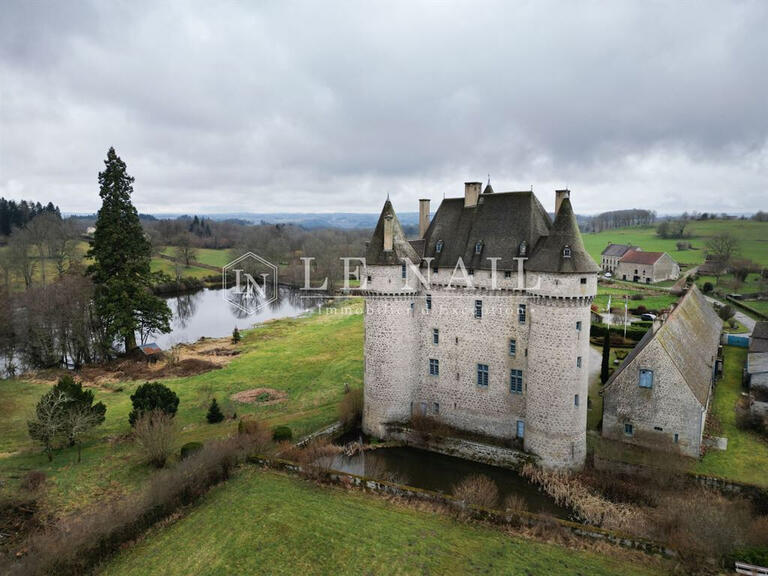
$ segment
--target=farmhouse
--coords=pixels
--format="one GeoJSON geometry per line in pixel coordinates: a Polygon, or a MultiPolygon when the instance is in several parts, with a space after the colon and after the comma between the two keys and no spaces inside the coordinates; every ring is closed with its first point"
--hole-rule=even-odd
{"type": "Polygon", "coordinates": [[[586,412],[587,408],[590,306],[596,293],[598,267],[584,248],[567,190],[556,191],[556,214],[554,223],[532,191],[498,193],[476,181],[465,184],[465,197],[444,199],[430,222],[429,200],[421,200],[419,239],[407,240],[390,201],[386,201],[366,253],[367,275],[361,287],[366,302],[363,430],[377,437],[386,437],[391,424],[409,422],[415,413],[438,419],[456,429],[514,441],[541,458],[543,465],[554,467],[580,467],[586,456],[586,412]]]}
{"type": "Polygon", "coordinates": [[[665,252],[645,252],[636,248],[631,248],[620,258],[615,270],[615,276],[620,279],[649,284],[678,278],[680,274],[680,266],[665,252]]]}
{"type": "Polygon", "coordinates": [[[605,384],[602,393],[604,400],[602,433],[604,437],[661,450],[672,451],[694,457],[700,456],[702,438],[714,380],[722,321],[694,285],[662,323],[657,321],[605,384]]]}
{"type": "Polygon", "coordinates": [[[617,244],[610,243],[601,254],[601,267],[604,272],[614,272],[617,266],[619,261],[623,255],[633,247],[631,245],[617,244]]]}

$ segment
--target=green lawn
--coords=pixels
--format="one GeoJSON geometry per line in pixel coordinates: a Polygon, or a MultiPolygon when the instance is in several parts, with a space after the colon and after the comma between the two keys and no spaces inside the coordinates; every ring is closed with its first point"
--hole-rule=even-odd
{"type": "MultiPolygon", "coordinates": [[[[229,249],[207,249],[201,248],[195,250],[195,256],[194,260],[203,264],[219,267],[222,267],[232,260],[229,249]]],[[[166,246],[161,249],[162,253],[173,257],[177,256],[173,246],[166,246]]]]}
{"type": "Polygon", "coordinates": [[[729,220],[692,221],[687,228],[692,236],[684,240],[692,242],[693,250],[678,251],[676,247],[677,239],[662,239],[656,235],[656,227],[634,228],[625,228],[590,234],[583,234],[583,238],[585,246],[596,262],[600,263],[600,254],[609,243],[630,243],[647,251],[667,251],[678,263],[694,265],[703,263],[705,256],[705,246],[709,237],[725,232],[731,233],[739,239],[741,244],[739,257],[751,259],[764,266],[768,266],[768,223],[751,221],[729,220]]]}
{"type": "MultiPolygon", "coordinates": [[[[176,267],[174,263],[168,260],[162,258],[154,257],[151,261],[151,272],[162,272],[174,278],[176,277],[176,267]]],[[[182,268],[182,277],[201,278],[217,274],[214,271],[196,266],[186,266],[182,268]]]]}
{"type": "Polygon", "coordinates": [[[744,303],[761,313],[768,315],[768,300],[749,300],[744,303]]]}
{"type": "Polygon", "coordinates": [[[728,438],[728,446],[726,451],[709,451],[695,467],[697,473],[724,477],[741,482],[764,486],[768,486],[768,477],[765,472],[768,468],[768,442],[752,432],[743,431],[736,426],[734,409],[742,391],[741,382],[741,372],[746,359],[747,349],[726,346],[725,355],[724,377],[717,385],[712,406],[713,412],[720,421],[722,429],[721,434],[728,438]]]}
{"type": "Polygon", "coordinates": [[[601,282],[598,285],[598,292],[594,300],[594,304],[597,305],[601,312],[605,312],[608,304],[609,294],[611,298],[611,307],[623,309],[624,303],[624,296],[627,295],[631,298],[633,294],[638,294],[642,296],[642,300],[629,300],[629,308],[636,308],[640,306],[644,306],[649,310],[660,310],[667,307],[677,301],[678,297],[666,292],[652,292],[647,290],[639,289],[634,290],[629,286],[617,284],[605,284],[601,282]]]}
{"type": "Polygon", "coordinates": [[[499,574],[520,575],[545,574],[569,575],[660,574],[662,564],[657,558],[643,557],[643,564],[630,565],[612,555],[573,550],[526,539],[482,526],[463,524],[445,515],[410,508],[358,492],[347,492],[337,488],[320,487],[303,480],[249,467],[229,482],[216,488],[184,518],[154,531],[132,548],[123,552],[101,572],[108,576],[180,575],[259,574],[351,574],[499,574]]]}
{"type": "MultiPolygon", "coordinates": [[[[362,357],[363,335],[362,315],[325,314],[275,321],[246,332],[240,346],[242,353],[224,368],[195,376],[164,381],[179,395],[180,403],[176,418],[180,431],[179,443],[225,435],[236,429],[233,420],[212,426],[206,423],[205,416],[211,396],[215,396],[221,405],[231,404],[239,415],[252,414],[272,425],[289,424],[298,436],[335,421],[345,382],[356,388],[362,385],[362,357]],[[233,403],[229,398],[234,392],[263,387],[287,391],[287,401],[267,406],[233,403]]],[[[133,487],[151,472],[137,460],[130,442],[111,441],[129,432],[128,417],[131,405],[129,396],[141,382],[125,382],[121,391],[95,389],[96,399],[107,404],[107,420],[97,431],[98,436],[87,444],[83,452],[84,463],[75,464],[76,452],[70,449],[59,451],[51,464],[27,436],[26,421],[37,400],[48,388],[49,384],[14,380],[0,381],[0,403],[3,407],[3,415],[0,419],[0,480],[8,480],[6,488],[14,488],[22,474],[33,469],[44,470],[49,478],[49,505],[56,510],[76,507],[91,495],[111,491],[119,492],[133,487]]],[[[350,307],[361,312],[361,303],[355,302],[350,307]]],[[[112,390],[116,390],[121,386],[111,385],[112,390]]]]}

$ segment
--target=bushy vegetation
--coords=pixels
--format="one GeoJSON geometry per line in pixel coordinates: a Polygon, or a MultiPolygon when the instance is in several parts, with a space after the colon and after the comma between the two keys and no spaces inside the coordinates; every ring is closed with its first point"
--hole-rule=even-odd
{"type": "Polygon", "coordinates": [[[173,452],[177,434],[175,423],[171,415],[160,409],[143,411],[133,424],[133,433],[137,446],[144,461],[158,468],[163,468],[173,452]]]}
{"type": "Polygon", "coordinates": [[[498,488],[493,480],[484,475],[476,474],[467,477],[452,488],[452,494],[456,499],[461,501],[468,505],[486,508],[495,508],[499,500],[499,493],[498,488]]]}
{"type": "Polygon", "coordinates": [[[216,398],[213,398],[209,407],[206,417],[207,422],[210,424],[214,424],[222,422],[225,418],[224,414],[221,410],[217,402],[216,398]]]}
{"type": "Polygon", "coordinates": [[[195,441],[189,442],[183,445],[180,450],[180,457],[182,460],[197,452],[203,448],[203,443],[195,441]]]}
{"type": "Polygon", "coordinates": [[[339,406],[339,420],[346,429],[351,429],[361,425],[362,421],[363,403],[363,388],[351,388],[345,394],[339,406]]]}
{"type": "Polygon", "coordinates": [[[284,425],[280,425],[275,427],[272,432],[272,439],[276,442],[290,441],[293,437],[293,433],[290,427],[284,425]]]}
{"type": "Polygon", "coordinates": [[[147,382],[137,388],[135,392],[130,397],[133,408],[129,415],[129,422],[133,427],[138,419],[145,413],[156,411],[160,411],[168,415],[172,418],[177,412],[179,403],[179,399],[176,393],[165,385],[157,382],[147,382]]]}

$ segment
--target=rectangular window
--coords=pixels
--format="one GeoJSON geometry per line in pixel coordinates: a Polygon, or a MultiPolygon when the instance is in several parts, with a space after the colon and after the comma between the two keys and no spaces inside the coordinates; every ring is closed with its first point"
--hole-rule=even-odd
{"type": "Polygon", "coordinates": [[[407,267],[405,262],[404,261],[401,265],[401,276],[404,280],[407,276],[407,267]]]}
{"type": "Polygon", "coordinates": [[[432,308],[432,298],[430,294],[427,294],[426,297],[426,308],[427,310],[431,310],[432,308]]]}
{"type": "Polygon", "coordinates": [[[433,330],[433,343],[434,345],[438,345],[439,343],[439,329],[435,328],[433,330]]]}
{"type": "Polygon", "coordinates": [[[587,282],[587,278],[582,277],[580,280],[581,285],[582,284],[586,284],[587,282]]]}
{"type": "Polygon", "coordinates": [[[581,331],[582,329],[582,323],[581,321],[577,321],[576,324],[576,329],[577,331],[581,331]]]}
{"type": "Polygon", "coordinates": [[[436,415],[440,413],[440,407],[439,403],[435,402],[434,404],[433,402],[433,411],[436,415]]]}
{"type": "Polygon", "coordinates": [[[475,302],[474,315],[475,318],[482,318],[482,300],[476,300],[475,302]]]}
{"type": "Polygon", "coordinates": [[[488,365],[484,364],[477,364],[477,386],[488,387],[488,382],[489,370],[488,365]]]}
{"type": "Polygon", "coordinates": [[[470,269],[472,268],[468,269],[468,275],[470,276],[474,276],[474,269],[470,269]]]}
{"type": "Polygon", "coordinates": [[[519,305],[518,314],[518,319],[520,324],[525,324],[526,320],[526,306],[525,304],[521,304],[519,305]]]}
{"type": "Polygon", "coordinates": [[[624,427],[624,431],[625,435],[629,436],[633,436],[633,425],[630,423],[625,423],[624,427]]]}
{"type": "Polygon", "coordinates": [[[512,272],[510,271],[505,271],[504,274],[504,278],[507,279],[511,278],[512,272]]]}
{"type": "Polygon", "coordinates": [[[646,369],[640,369],[639,378],[639,386],[645,388],[653,388],[653,371],[646,369]]]}
{"type": "Polygon", "coordinates": [[[511,393],[518,394],[523,394],[523,375],[522,370],[516,370],[514,369],[510,371],[510,389],[511,393]]]}
{"type": "Polygon", "coordinates": [[[582,366],[582,357],[580,356],[578,357],[577,358],[577,363],[576,363],[578,368],[581,368],[582,366]]]}
{"type": "Polygon", "coordinates": [[[438,274],[439,269],[438,267],[434,267],[433,269],[433,273],[436,274],[438,274]]]}
{"type": "Polygon", "coordinates": [[[509,355],[513,357],[516,356],[516,340],[514,339],[510,339],[509,344],[509,355]]]}
{"type": "Polygon", "coordinates": [[[574,396],[574,406],[578,407],[579,405],[579,395],[577,394],[575,395],[574,396]]]}
{"type": "Polygon", "coordinates": [[[372,276],[370,275],[367,276],[367,281],[368,283],[372,282],[372,276]]]}
{"type": "Polygon", "coordinates": [[[433,376],[438,376],[439,374],[439,360],[437,359],[429,359],[429,374],[433,376]]]}
{"type": "Polygon", "coordinates": [[[674,443],[677,444],[679,439],[679,437],[678,433],[675,433],[674,436],[674,443]]]}

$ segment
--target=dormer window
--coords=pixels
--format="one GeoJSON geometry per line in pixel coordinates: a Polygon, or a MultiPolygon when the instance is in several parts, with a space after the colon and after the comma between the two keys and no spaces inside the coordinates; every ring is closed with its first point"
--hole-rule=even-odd
{"type": "Polygon", "coordinates": [[[479,255],[480,254],[481,254],[483,246],[483,242],[482,241],[478,241],[475,246],[475,254],[479,255]]]}
{"type": "Polygon", "coordinates": [[[444,244],[442,240],[438,240],[435,247],[436,253],[441,253],[443,248],[443,244],[444,244]]]}
{"type": "Polygon", "coordinates": [[[570,247],[566,245],[563,249],[563,257],[566,258],[571,258],[571,249],[570,247]]]}
{"type": "Polygon", "coordinates": [[[525,240],[520,243],[519,248],[519,256],[522,257],[526,257],[527,255],[527,243],[525,240]]]}

